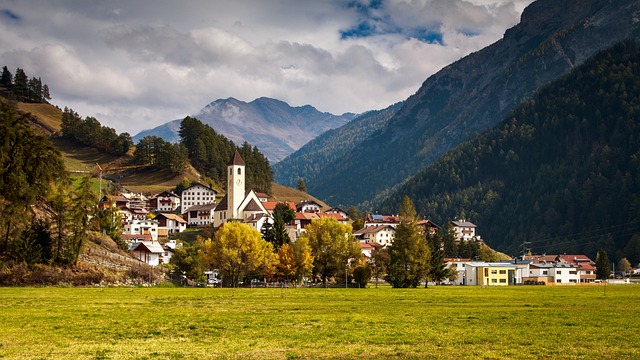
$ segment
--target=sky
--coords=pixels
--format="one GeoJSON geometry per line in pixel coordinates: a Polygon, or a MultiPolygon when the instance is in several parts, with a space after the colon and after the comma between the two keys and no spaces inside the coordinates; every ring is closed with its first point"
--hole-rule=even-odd
{"type": "Polygon", "coordinates": [[[93,116],[106,126],[131,134],[197,113],[210,102],[231,97],[248,102],[260,97],[276,98],[294,106],[312,105],[318,110],[335,114],[356,113],[385,108],[412,95],[429,76],[451,63],[500,39],[506,30],[518,23],[523,9],[533,0],[361,0],[339,1],[301,0],[179,0],[0,0],[0,66],[7,66],[13,74],[18,66],[30,77],[40,77],[50,88],[52,104],[73,109],[83,117],[93,116]]]}

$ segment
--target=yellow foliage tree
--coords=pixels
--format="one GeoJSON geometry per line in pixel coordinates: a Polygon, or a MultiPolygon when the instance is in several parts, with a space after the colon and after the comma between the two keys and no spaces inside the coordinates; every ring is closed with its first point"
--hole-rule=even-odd
{"type": "Polygon", "coordinates": [[[248,225],[236,222],[228,222],[217,231],[213,239],[205,240],[201,256],[210,265],[218,268],[223,278],[223,283],[228,286],[234,286],[250,273],[261,272],[267,277],[274,273],[277,262],[277,256],[274,252],[272,244],[265,241],[259,232],[248,225]]]}

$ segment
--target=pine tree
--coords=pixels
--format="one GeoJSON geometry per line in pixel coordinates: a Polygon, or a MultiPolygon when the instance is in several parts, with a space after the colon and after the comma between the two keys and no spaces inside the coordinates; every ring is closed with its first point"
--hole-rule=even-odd
{"type": "Polygon", "coordinates": [[[298,190],[306,193],[307,192],[307,188],[303,178],[299,178],[298,182],[297,187],[298,190]]]}
{"type": "Polygon", "coordinates": [[[609,278],[611,274],[611,265],[606,252],[604,249],[600,249],[596,256],[596,278],[601,280],[605,280],[609,278]]]}

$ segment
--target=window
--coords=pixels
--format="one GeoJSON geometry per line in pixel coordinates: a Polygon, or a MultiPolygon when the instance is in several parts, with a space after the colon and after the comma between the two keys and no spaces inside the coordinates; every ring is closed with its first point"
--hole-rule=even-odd
{"type": "Polygon", "coordinates": [[[492,283],[497,283],[497,279],[494,278],[492,279],[491,280],[492,283]]]}
{"type": "Polygon", "coordinates": [[[499,282],[502,283],[506,283],[506,279],[499,279],[499,282]]]}
{"type": "Polygon", "coordinates": [[[499,270],[499,273],[502,274],[506,274],[506,270],[499,270]]]}
{"type": "Polygon", "coordinates": [[[233,171],[231,167],[229,170],[229,175],[233,175],[233,171]]]}
{"type": "Polygon", "coordinates": [[[556,279],[556,283],[560,283],[563,281],[560,279],[556,279]]]}
{"type": "Polygon", "coordinates": [[[561,270],[557,270],[556,274],[559,275],[561,275],[562,274],[561,270]]]}
{"type": "Polygon", "coordinates": [[[497,270],[491,270],[491,274],[497,274],[497,270]]]}
{"type": "Polygon", "coordinates": [[[237,170],[237,174],[240,175],[241,175],[241,168],[238,168],[237,170]]]}
{"type": "Polygon", "coordinates": [[[548,275],[548,272],[549,271],[545,270],[541,273],[544,275],[548,275]]]}
{"type": "Polygon", "coordinates": [[[577,273],[577,271],[569,271],[569,274],[574,275],[578,274],[577,273]]]}

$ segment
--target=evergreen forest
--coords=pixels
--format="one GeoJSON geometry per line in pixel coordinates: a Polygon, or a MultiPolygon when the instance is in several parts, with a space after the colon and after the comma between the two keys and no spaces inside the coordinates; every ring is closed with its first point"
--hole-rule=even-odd
{"type": "Polygon", "coordinates": [[[268,159],[255,147],[246,142],[238,147],[231,141],[197,119],[189,116],[182,120],[179,133],[180,137],[180,144],[186,148],[189,160],[196,170],[202,174],[214,180],[215,183],[226,185],[226,166],[237,149],[244,161],[246,166],[245,180],[247,185],[247,189],[269,193],[271,192],[271,183],[273,179],[273,174],[268,159]]]}
{"type": "Polygon", "coordinates": [[[381,212],[393,212],[407,195],[412,199],[420,215],[440,224],[452,218],[465,218],[478,226],[479,233],[492,248],[515,255],[525,251],[536,253],[584,253],[594,259],[599,248],[603,249],[617,260],[626,256],[634,265],[640,261],[640,49],[635,41],[624,41],[596,55],[564,77],[540,89],[498,126],[464,143],[413,177],[383,203],[381,212]]]}

